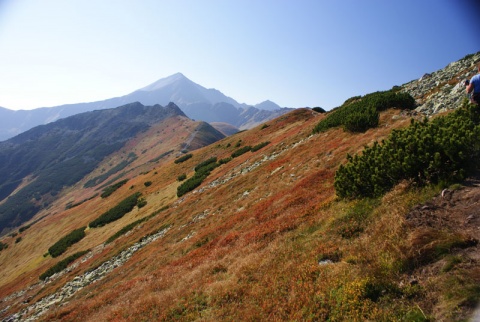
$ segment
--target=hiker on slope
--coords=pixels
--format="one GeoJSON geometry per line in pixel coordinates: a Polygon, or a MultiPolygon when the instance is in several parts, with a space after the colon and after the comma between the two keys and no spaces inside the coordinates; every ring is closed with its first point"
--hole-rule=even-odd
{"type": "Polygon", "coordinates": [[[467,94],[471,94],[469,96],[472,103],[479,105],[480,105],[480,63],[477,64],[478,73],[472,77],[470,81],[466,83],[466,90],[467,94]]]}

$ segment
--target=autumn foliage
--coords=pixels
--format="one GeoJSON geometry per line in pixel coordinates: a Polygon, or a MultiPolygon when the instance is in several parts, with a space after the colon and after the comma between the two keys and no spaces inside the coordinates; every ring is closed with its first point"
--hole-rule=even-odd
{"type": "Polygon", "coordinates": [[[415,122],[412,118],[412,123],[408,128],[392,131],[388,138],[380,143],[376,141],[373,145],[364,149],[361,155],[347,156],[348,163],[339,167],[335,178],[335,186],[338,197],[373,197],[381,195],[403,180],[411,180],[419,185],[443,183],[443,185],[463,179],[475,169],[480,156],[480,128],[479,124],[480,116],[479,106],[465,105],[464,107],[446,116],[437,118],[432,121],[415,122]]]}

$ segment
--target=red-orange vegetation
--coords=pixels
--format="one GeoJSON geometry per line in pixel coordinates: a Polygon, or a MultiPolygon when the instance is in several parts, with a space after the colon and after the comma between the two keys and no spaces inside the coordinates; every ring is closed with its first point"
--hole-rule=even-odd
{"type": "MultiPolygon", "coordinates": [[[[183,163],[173,164],[174,154],[145,173],[135,175],[108,200],[93,199],[71,210],[64,210],[65,201],[55,207],[56,214],[48,217],[37,226],[40,232],[54,231],[59,234],[88,222],[115,202],[136,191],[142,192],[148,201],[145,208],[135,210],[120,221],[89,232],[75,250],[94,248],[127,224],[144,217],[165,206],[170,207],[115,241],[75,270],[54,281],[35,296],[35,300],[52,293],[76,275],[95,267],[146,235],[158,231],[165,223],[171,226],[166,235],[136,252],[131,259],[104,278],[77,292],[64,306],[53,309],[40,319],[47,321],[129,321],[150,320],[161,321],[186,320],[325,320],[341,306],[353,312],[374,308],[381,311],[380,305],[359,308],[358,295],[364,285],[365,269],[380,271],[391,264],[386,256],[380,264],[377,255],[395,248],[396,244],[364,235],[348,240],[341,237],[331,225],[349,207],[349,203],[336,203],[333,185],[335,170],[345,159],[346,154],[360,151],[363,146],[388,135],[392,128],[408,124],[408,117],[392,119],[399,111],[381,113],[382,127],[359,134],[351,134],[337,128],[311,137],[312,128],[324,116],[307,109],[299,109],[251,130],[236,134],[207,147],[192,151],[193,157],[183,163]],[[185,172],[190,177],[196,164],[215,156],[219,159],[229,157],[240,140],[242,146],[271,142],[255,153],[249,152],[215,169],[200,187],[180,198],[176,198],[177,176],[185,172]],[[335,264],[321,266],[318,262],[321,256],[335,259],[335,264]],[[254,170],[240,172],[256,163],[260,163],[254,170]],[[366,252],[364,263],[358,257],[359,251],[366,252]],[[153,181],[150,187],[143,186],[146,180],[153,181]],[[378,241],[381,252],[372,248],[378,241]],[[209,186],[215,179],[219,182],[216,186],[209,186]],[[62,227],[52,231],[54,225],[62,227]]],[[[8,272],[9,277],[0,289],[2,296],[19,289],[16,285],[27,286],[46,268],[54,262],[50,259],[42,259],[20,276],[8,272]]],[[[365,230],[379,234],[391,228],[391,236],[400,237],[402,230],[394,225],[379,220],[365,230]]],[[[388,219],[398,219],[402,212],[394,198],[386,200],[397,212],[388,219]]],[[[135,142],[147,142],[150,150],[155,146],[153,138],[143,137],[135,142]]],[[[55,238],[49,237],[47,242],[41,242],[37,257],[55,238]]],[[[72,192],[76,199],[91,195],[77,187],[79,191],[72,192]]],[[[167,127],[156,130],[168,132],[173,140],[178,132],[167,127]]],[[[160,154],[149,151],[144,153],[149,160],[160,154]]]]}

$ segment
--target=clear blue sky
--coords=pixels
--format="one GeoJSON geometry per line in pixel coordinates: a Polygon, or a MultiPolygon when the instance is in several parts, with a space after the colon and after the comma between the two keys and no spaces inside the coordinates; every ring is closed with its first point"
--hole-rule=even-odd
{"type": "Polygon", "coordinates": [[[99,100],[124,95],[174,73],[180,72],[193,81],[207,88],[215,88],[242,103],[256,104],[269,99],[284,107],[320,106],[326,109],[336,107],[349,97],[387,89],[421,77],[425,73],[435,71],[468,54],[480,51],[480,18],[476,17],[479,7],[474,0],[343,0],[100,0],[0,0],[0,106],[11,109],[25,109],[99,100]]]}

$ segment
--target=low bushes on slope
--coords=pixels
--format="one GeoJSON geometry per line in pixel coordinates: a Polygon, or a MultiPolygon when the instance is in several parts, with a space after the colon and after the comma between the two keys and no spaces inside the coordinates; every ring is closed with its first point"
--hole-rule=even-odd
{"type": "Polygon", "coordinates": [[[85,236],[85,231],[86,227],[81,227],[81,228],[74,230],[65,236],[63,237],[48,249],[49,254],[54,258],[59,256],[65,252],[70,246],[78,242],[84,238],[85,236]]]}
{"type": "Polygon", "coordinates": [[[124,179],[124,180],[118,182],[114,184],[107,187],[102,191],[101,198],[106,198],[111,195],[111,194],[117,190],[122,186],[128,181],[128,179],[124,179]]]}
{"type": "Polygon", "coordinates": [[[238,157],[250,151],[251,151],[252,147],[250,146],[245,146],[243,147],[238,149],[231,154],[231,157],[234,158],[238,157]]]}
{"type": "Polygon", "coordinates": [[[347,156],[348,163],[339,167],[335,177],[335,188],[338,196],[350,198],[380,196],[402,180],[409,179],[420,185],[431,183],[446,183],[462,179],[476,166],[476,162],[480,156],[480,128],[479,124],[480,116],[480,108],[472,105],[466,105],[453,113],[436,119],[432,121],[414,122],[406,129],[394,130],[387,139],[381,143],[375,142],[371,147],[366,147],[361,155],[347,156]]]}
{"type": "Polygon", "coordinates": [[[62,260],[50,268],[39,276],[40,281],[41,280],[45,280],[49,277],[65,269],[68,265],[87,253],[88,253],[88,250],[84,251],[81,251],[74,254],[62,260]]]}
{"type": "Polygon", "coordinates": [[[265,142],[260,143],[256,145],[251,148],[251,152],[255,152],[261,149],[271,143],[269,141],[265,141],[265,142]]]}
{"type": "Polygon", "coordinates": [[[182,163],[186,161],[192,157],[194,156],[191,154],[187,154],[185,155],[184,155],[176,159],[175,159],[174,163],[177,164],[182,163]]]}
{"type": "Polygon", "coordinates": [[[146,221],[147,221],[155,216],[159,213],[169,208],[166,206],[154,212],[148,216],[140,219],[129,224],[125,226],[118,231],[107,239],[105,243],[106,244],[113,242],[113,241],[130,231],[140,224],[146,221]]]}
{"type": "Polygon", "coordinates": [[[263,142],[253,147],[249,146],[245,146],[235,151],[231,154],[231,157],[222,159],[217,162],[217,157],[212,157],[198,164],[195,168],[195,173],[193,177],[187,180],[182,176],[182,181],[185,180],[177,189],[177,196],[180,197],[189,192],[200,186],[203,182],[213,170],[223,164],[227,163],[232,160],[232,159],[250,151],[255,152],[261,149],[271,143],[267,141],[268,142],[263,142]]]}
{"type": "Polygon", "coordinates": [[[132,195],[126,198],[114,207],[110,209],[101,215],[96,219],[89,223],[89,227],[94,228],[103,226],[109,223],[119,219],[132,210],[137,204],[141,193],[137,192],[132,195]]]}
{"type": "Polygon", "coordinates": [[[334,127],[343,126],[345,130],[353,132],[363,132],[378,125],[379,117],[378,113],[391,107],[395,107],[405,109],[413,109],[415,106],[415,99],[407,93],[403,93],[392,90],[372,93],[362,97],[358,96],[348,99],[344,104],[333,111],[324,119],[317,124],[312,132],[316,133],[323,132],[334,127]]]}
{"type": "Polygon", "coordinates": [[[211,171],[221,165],[217,161],[217,157],[213,157],[199,164],[195,168],[195,173],[193,177],[186,180],[177,188],[177,196],[180,197],[189,192],[200,186],[203,181],[207,178],[211,171]]]}
{"type": "Polygon", "coordinates": [[[198,165],[193,169],[198,172],[201,168],[205,167],[213,163],[217,162],[217,157],[212,157],[198,164],[198,165]]]}

